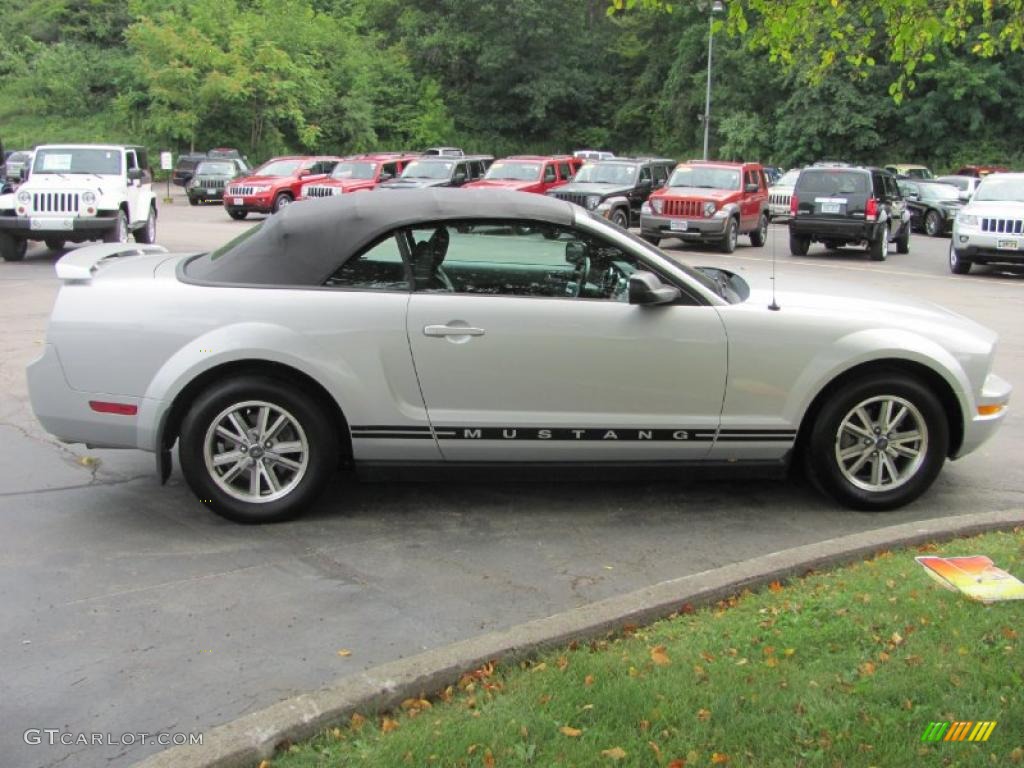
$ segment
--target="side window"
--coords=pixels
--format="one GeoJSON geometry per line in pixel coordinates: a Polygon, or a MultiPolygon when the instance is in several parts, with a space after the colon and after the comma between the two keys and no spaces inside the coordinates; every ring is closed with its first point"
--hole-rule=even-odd
{"type": "Polygon", "coordinates": [[[460,163],[455,166],[454,175],[458,175],[460,174],[467,180],[473,179],[472,178],[468,164],[469,163],[460,163]]]}
{"type": "Polygon", "coordinates": [[[900,199],[902,196],[901,192],[894,178],[888,175],[885,179],[889,198],[900,199]]]}
{"type": "Polygon", "coordinates": [[[628,302],[628,277],[640,268],[640,262],[631,254],[610,243],[574,229],[533,222],[516,221],[470,222],[444,222],[409,230],[415,290],[420,291],[481,295],[598,300],[628,302]]]}
{"type": "Polygon", "coordinates": [[[380,291],[408,291],[410,287],[406,266],[404,262],[396,235],[392,234],[364,251],[360,254],[352,257],[330,276],[326,282],[325,286],[380,291]]]}
{"type": "Polygon", "coordinates": [[[543,180],[544,183],[554,183],[556,180],[556,168],[554,164],[547,164],[544,169],[544,173],[543,180]]]}
{"type": "Polygon", "coordinates": [[[758,184],[758,173],[754,170],[748,170],[745,174],[745,184],[758,184]]]}
{"type": "Polygon", "coordinates": [[[398,175],[398,164],[395,162],[384,164],[381,170],[382,175],[387,175],[393,178],[398,175]]]}
{"type": "Polygon", "coordinates": [[[132,170],[138,168],[136,155],[133,150],[129,150],[125,152],[126,166],[128,170],[132,170]]]}
{"type": "Polygon", "coordinates": [[[646,181],[649,182],[653,182],[652,172],[650,166],[643,166],[640,170],[639,177],[639,181],[642,182],[646,181]]]}
{"type": "Polygon", "coordinates": [[[654,180],[655,186],[663,186],[667,179],[667,168],[663,165],[659,164],[654,166],[654,180]]]}
{"type": "Polygon", "coordinates": [[[569,180],[572,175],[572,171],[570,166],[568,162],[558,163],[558,175],[561,180],[569,180]]]}

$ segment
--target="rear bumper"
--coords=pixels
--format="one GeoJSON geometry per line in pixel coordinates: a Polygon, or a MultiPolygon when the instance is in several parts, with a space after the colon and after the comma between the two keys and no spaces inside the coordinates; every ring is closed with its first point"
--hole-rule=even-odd
{"type": "Polygon", "coordinates": [[[116,224],[116,219],[112,217],[74,217],[72,221],[72,229],[50,228],[45,226],[33,228],[31,223],[33,219],[37,222],[60,217],[32,217],[0,216],[0,230],[27,239],[43,239],[49,236],[66,238],[76,233],[98,233],[112,229],[116,224]]]}
{"type": "Polygon", "coordinates": [[[143,398],[76,391],[68,385],[55,346],[46,343],[42,355],[27,366],[28,389],[33,412],[46,431],[67,443],[85,443],[91,446],[115,448],[139,448],[138,415],[132,416],[96,412],[90,406],[90,400],[109,401],[113,399],[120,403],[141,406],[143,398]]]}
{"type": "Polygon", "coordinates": [[[789,219],[789,227],[791,235],[806,237],[813,241],[838,240],[849,242],[858,241],[871,241],[877,238],[885,224],[878,222],[850,221],[803,217],[794,217],[789,219]]]}
{"type": "Polygon", "coordinates": [[[643,214],[641,218],[640,226],[642,235],[662,238],[673,237],[686,241],[711,241],[720,240],[724,238],[729,217],[704,219],[691,219],[643,214]],[[672,229],[673,222],[685,222],[686,226],[685,230],[672,229]]]}

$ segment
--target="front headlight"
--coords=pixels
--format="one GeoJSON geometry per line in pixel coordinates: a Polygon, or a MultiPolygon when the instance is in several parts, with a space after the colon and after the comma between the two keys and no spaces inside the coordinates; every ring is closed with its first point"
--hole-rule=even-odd
{"type": "Polygon", "coordinates": [[[600,202],[601,198],[596,195],[591,195],[586,198],[586,207],[591,210],[597,207],[600,202]]]}
{"type": "Polygon", "coordinates": [[[978,217],[967,213],[963,211],[959,211],[957,218],[959,224],[969,226],[978,226],[978,217]]]}
{"type": "Polygon", "coordinates": [[[651,215],[652,211],[652,204],[648,201],[644,201],[641,206],[641,215],[651,215]]]}
{"type": "Polygon", "coordinates": [[[263,193],[268,191],[271,189],[270,185],[259,185],[251,187],[254,193],[263,193]]]}
{"type": "Polygon", "coordinates": [[[23,190],[18,193],[17,198],[18,202],[25,204],[31,201],[31,194],[27,191],[23,190]]]}
{"type": "Polygon", "coordinates": [[[704,204],[703,208],[703,212],[705,217],[710,217],[714,215],[716,211],[716,203],[708,201],[704,204]]]}
{"type": "Polygon", "coordinates": [[[337,187],[333,187],[332,189],[331,187],[331,192],[332,196],[340,195],[343,194],[344,190],[343,188],[337,187]]]}
{"type": "Polygon", "coordinates": [[[87,191],[82,194],[82,201],[88,205],[90,205],[96,202],[97,197],[92,191],[87,191]]]}

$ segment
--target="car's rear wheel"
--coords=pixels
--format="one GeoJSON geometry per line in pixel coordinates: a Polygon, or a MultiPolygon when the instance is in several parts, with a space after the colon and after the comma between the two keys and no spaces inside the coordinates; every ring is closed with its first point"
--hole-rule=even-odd
{"type": "Polygon", "coordinates": [[[810,245],[810,237],[795,235],[791,233],[790,236],[790,251],[793,256],[805,256],[808,252],[810,245]]]}
{"type": "Polygon", "coordinates": [[[971,270],[972,266],[972,262],[961,257],[951,241],[949,252],[949,265],[950,269],[953,274],[962,275],[968,274],[971,270]]]}
{"type": "Polygon", "coordinates": [[[23,260],[27,252],[27,240],[14,237],[4,232],[0,232],[0,258],[6,261],[19,261],[23,260]]]}
{"type": "Polygon", "coordinates": [[[237,220],[242,220],[246,218],[248,212],[245,210],[232,209],[228,208],[227,210],[228,214],[232,219],[237,220]]]}
{"type": "Polygon", "coordinates": [[[127,243],[128,239],[128,228],[126,215],[123,210],[118,210],[115,217],[115,223],[113,227],[104,232],[103,241],[109,243],[127,243]]]}
{"type": "Polygon", "coordinates": [[[64,249],[66,242],[63,238],[47,238],[44,242],[49,251],[60,251],[64,249]]]}
{"type": "Polygon", "coordinates": [[[909,253],[910,237],[910,228],[909,223],[901,228],[900,232],[895,241],[898,254],[905,254],[909,253]]]}
{"type": "Polygon", "coordinates": [[[846,506],[867,511],[878,511],[896,508],[912,501],[928,489],[941,469],[948,452],[949,428],[944,410],[936,395],[917,379],[895,372],[851,382],[828,398],[812,424],[804,456],[811,477],[820,488],[846,506]]]}
{"type": "Polygon", "coordinates": [[[293,198],[291,194],[286,192],[282,192],[275,197],[273,205],[273,212],[276,213],[293,202],[293,198]]]}
{"type": "Polygon", "coordinates": [[[157,216],[155,207],[151,205],[144,225],[136,231],[134,235],[136,242],[144,244],[153,244],[156,240],[156,222],[157,216]]]}
{"type": "Polygon", "coordinates": [[[201,394],[191,406],[182,423],[179,451],[184,476],[195,494],[221,516],[240,523],[276,522],[298,516],[317,498],[337,465],[338,440],[331,430],[331,422],[313,397],[285,382],[264,376],[244,376],[215,385],[201,394]]]}
{"type": "Polygon", "coordinates": [[[924,229],[926,234],[932,237],[937,237],[942,235],[942,219],[938,212],[932,210],[927,213],[924,222],[924,229]]]}
{"type": "Polygon", "coordinates": [[[753,247],[763,247],[767,241],[768,223],[768,219],[763,213],[758,223],[757,229],[749,233],[750,242],[753,247]]]}
{"type": "Polygon", "coordinates": [[[889,245],[887,228],[883,227],[879,232],[875,239],[869,243],[868,249],[870,258],[876,261],[883,261],[887,259],[889,245]]]}
{"type": "Polygon", "coordinates": [[[623,229],[628,229],[629,225],[629,216],[627,211],[622,208],[617,208],[612,213],[610,221],[623,229]]]}
{"type": "Polygon", "coordinates": [[[199,202],[198,198],[193,197],[189,195],[188,200],[190,205],[194,206],[198,206],[199,202]]]}
{"type": "Polygon", "coordinates": [[[738,238],[738,225],[735,218],[730,218],[726,226],[725,234],[720,244],[720,248],[722,252],[729,254],[733,253],[736,249],[738,238]]]}

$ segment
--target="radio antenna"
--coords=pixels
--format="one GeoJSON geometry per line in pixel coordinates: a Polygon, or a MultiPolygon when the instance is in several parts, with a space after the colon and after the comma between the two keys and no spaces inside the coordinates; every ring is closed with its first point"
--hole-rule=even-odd
{"type": "Polygon", "coordinates": [[[771,302],[768,306],[769,311],[779,311],[780,307],[776,301],[776,241],[775,232],[770,232],[771,252],[771,262],[772,266],[771,277],[771,302]]]}

